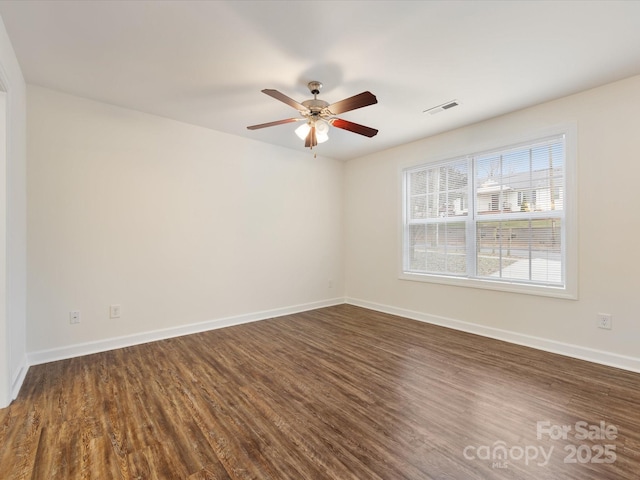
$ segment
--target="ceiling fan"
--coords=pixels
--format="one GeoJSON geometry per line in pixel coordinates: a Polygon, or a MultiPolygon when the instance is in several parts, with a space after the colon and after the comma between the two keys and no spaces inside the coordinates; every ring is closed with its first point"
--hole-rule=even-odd
{"type": "Polygon", "coordinates": [[[300,103],[274,89],[264,89],[262,92],[298,110],[301,116],[256,125],[248,126],[249,131],[289,123],[304,121],[306,122],[296,129],[296,133],[300,138],[305,140],[305,147],[312,148],[328,139],[329,125],[368,137],[372,137],[379,133],[376,129],[338,118],[335,115],[378,103],[377,98],[371,92],[367,91],[332,104],[317,98],[323,83],[316,81],[310,81],[308,87],[315,98],[300,103]]]}

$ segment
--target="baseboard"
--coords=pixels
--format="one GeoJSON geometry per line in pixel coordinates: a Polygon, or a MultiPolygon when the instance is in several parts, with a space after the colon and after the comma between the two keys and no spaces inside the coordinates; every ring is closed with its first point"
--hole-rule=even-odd
{"type": "Polygon", "coordinates": [[[591,362],[640,373],[640,358],[626,356],[513,332],[454,319],[348,297],[331,299],[218,319],[187,325],[126,336],[112,338],[29,353],[23,365],[14,377],[12,384],[12,394],[15,399],[30,366],[60,360],[186,335],[257,321],[345,303],[377,311],[500,340],[591,362]]]}
{"type": "Polygon", "coordinates": [[[369,309],[403,317],[487,337],[570,357],[634,372],[640,373],[640,358],[626,356],[551,340],[486,326],[449,318],[424,313],[397,307],[375,303],[363,300],[346,297],[345,303],[369,309]]]}
{"type": "Polygon", "coordinates": [[[29,368],[27,356],[24,356],[17,370],[14,374],[12,379],[11,390],[11,400],[17,399],[18,394],[26,376],[29,368]]]}
{"type": "Polygon", "coordinates": [[[35,365],[127,347],[180,336],[263,320],[344,303],[343,297],[326,300],[251,313],[216,319],[198,323],[113,338],[28,353],[28,365],[35,365]]]}

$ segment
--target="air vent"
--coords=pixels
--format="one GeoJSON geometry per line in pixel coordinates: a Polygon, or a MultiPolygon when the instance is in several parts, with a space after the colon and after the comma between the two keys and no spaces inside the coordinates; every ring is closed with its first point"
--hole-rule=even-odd
{"type": "Polygon", "coordinates": [[[452,108],[458,106],[459,102],[456,100],[452,100],[445,103],[431,108],[423,111],[423,113],[428,113],[431,115],[433,115],[452,108]]]}

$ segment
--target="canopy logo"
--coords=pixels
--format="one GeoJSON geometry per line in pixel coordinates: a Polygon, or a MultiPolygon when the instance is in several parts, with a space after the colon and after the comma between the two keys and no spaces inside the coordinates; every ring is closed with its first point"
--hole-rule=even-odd
{"type": "Polygon", "coordinates": [[[463,451],[464,458],[468,460],[491,460],[493,468],[507,468],[509,462],[518,461],[523,461],[527,466],[534,462],[539,466],[543,466],[547,465],[555,446],[549,447],[547,451],[543,446],[526,445],[528,446],[514,446],[508,447],[505,441],[496,441],[492,446],[486,445],[475,447],[470,445],[465,447],[463,451]]]}
{"type": "MultiPolygon", "coordinates": [[[[568,464],[575,463],[614,463],[616,459],[616,445],[608,442],[613,442],[617,439],[618,431],[616,426],[602,421],[597,424],[591,424],[585,421],[579,421],[574,424],[553,424],[549,421],[538,421],[536,425],[536,438],[540,441],[570,441],[571,443],[564,445],[563,450],[565,454],[563,462],[568,464]]],[[[509,463],[522,462],[527,466],[532,465],[543,467],[549,464],[556,445],[519,445],[509,446],[503,440],[497,440],[492,445],[466,446],[463,450],[463,455],[466,460],[482,460],[491,462],[492,468],[508,468],[509,463]]]]}

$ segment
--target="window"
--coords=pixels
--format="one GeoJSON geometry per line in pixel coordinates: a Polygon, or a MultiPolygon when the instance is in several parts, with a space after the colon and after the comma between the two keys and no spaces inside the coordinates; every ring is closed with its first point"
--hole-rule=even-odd
{"type": "Polygon", "coordinates": [[[565,201],[568,197],[566,135],[562,133],[516,146],[408,168],[403,171],[404,198],[403,207],[403,259],[402,278],[417,279],[550,295],[574,297],[567,287],[567,219],[565,201]]]}

